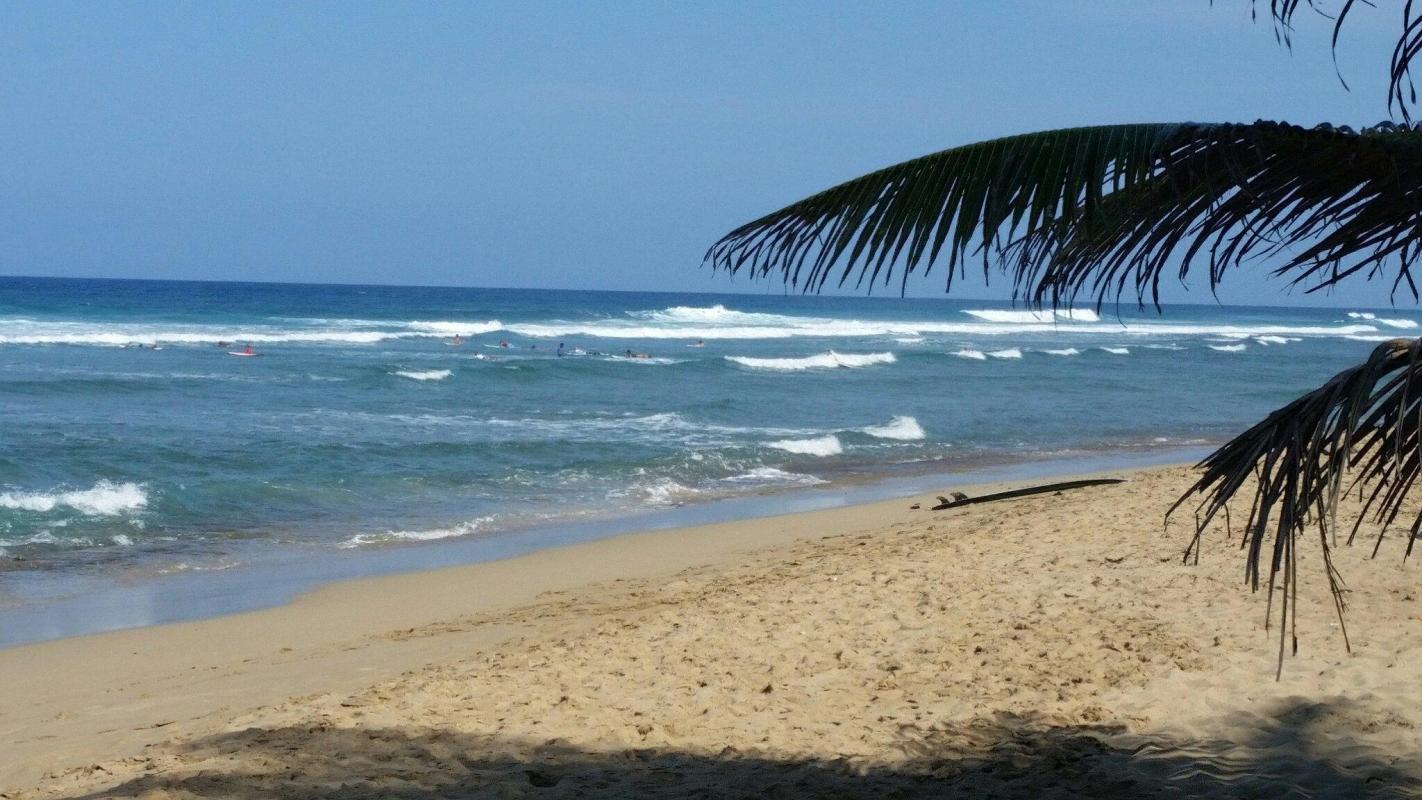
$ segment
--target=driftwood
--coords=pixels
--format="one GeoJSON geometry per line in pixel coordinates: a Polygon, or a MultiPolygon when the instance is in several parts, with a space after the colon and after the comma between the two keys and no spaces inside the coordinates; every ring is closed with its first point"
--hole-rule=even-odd
{"type": "Polygon", "coordinates": [[[954,499],[950,500],[940,497],[941,503],[930,510],[945,510],[975,504],[1016,498],[1058,491],[1101,485],[1107,485],[1123,483],[1124,479],[1109,478],[1107,479],[1089,479],[1060,482],[999,492],[973,497],[959,497],[960,493],[954,493],[954,499]]]}

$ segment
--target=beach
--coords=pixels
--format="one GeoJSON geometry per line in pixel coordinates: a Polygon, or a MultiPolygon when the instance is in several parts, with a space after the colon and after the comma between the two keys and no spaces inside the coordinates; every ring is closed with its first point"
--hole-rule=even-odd
{"type": "MultiPolygon", "coordinates": [[[[1269,796],[1401,797],[1422,795],[1422,711],[1414,697],[1422,669],[1422,606],[1401,539],[1340,549],[1335,559],[1348,583],[1350,654],[1345,650],[1316,551],[1305,549],[1298,621],[1300,648],[1275,681],[1279,629],[1265,630],[1266,596],[1244,586],[1242,557],[1222,527],[1208,532],[1199,565],[1180,560],[1193,529],[1188,512],[1164,529],[1161,514],[1191,480],[1185,466],[1122,473],[1128,482],[936,512],[929,496],[600,540],[495,562],[332,584],[276,609],[0,649],[0,796],[11,798],[111,797],[936,796],[1044,797],[1269,796]]],[[[943,487],[978,494],[998,487],[943,487]]]]}

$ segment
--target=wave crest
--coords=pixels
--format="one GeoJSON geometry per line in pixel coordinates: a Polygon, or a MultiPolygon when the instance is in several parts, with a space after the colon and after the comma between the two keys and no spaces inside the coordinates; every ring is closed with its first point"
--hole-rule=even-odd
{"type": "Polygon", "coordinates": [[[878,438],[905,441],[914,441],[926,439],[926,432],[913,416],[894,416],[888,423],[877,426],[868,426],[860,430],[869,435],[878,438]]]}
{"type": "Polygon", "coordinates": [[[748,368],[789,371],[812,369],[849,368],[895,363],[898,358],[891,352],[862,354],[843,354],[832,350],[825,353],[799,358],[764,358],[733,356],[727,356],[726,360],[748,368]]]}
{"type": "Polygon", "coordinates": [[[109,516],[143,508],[147,505],[148,497],[140,485],[132,483],[117,484],[102,479],[89,489],[46,493],[34,492],[6,492],[0,495],[0,508],[46,513],[61,507],[67,507],[89,516],[109,516]]]}
{"type": "Polygon", "coordinates": [[[1094,323],[1100,320],[1098,313],[1088,309],[1070,310],[1066,309],[1037,311],[1025,310],[990,309],[975,309],[962,312],[968,315],[987,322],[1017,324],[1052,324],[1063,322],[1094,323]]]}
{"type": "Polygon", "coordinates": [[[838,455],[844,451],[838,436],[832,435],[805,439],[788,439],[769,442],[767,446],[791,453],[824,457],[838,455]]]}
{"type": "Polygon", "coordinates": [[[418,381],[437,381],[447,379],[452,375],[452,371],[448,369],[442,369],[440,370],[410,371],[397,371],[392,374],[402,377],[418,381]]]}

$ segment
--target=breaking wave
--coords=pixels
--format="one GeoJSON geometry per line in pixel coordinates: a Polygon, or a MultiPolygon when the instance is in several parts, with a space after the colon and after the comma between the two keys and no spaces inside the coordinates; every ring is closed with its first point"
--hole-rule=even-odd
{"type": "Polygon", "coordinates": [[[1056,349],[1045,349],[1040,352],[1048,354],[1060,356],[1071,356],[1079,354],[1080,351],[1076,348],[1070,348],[1056,349]]]}
{"type": "Polygon", "coordinates": [[[1128,347],[1120,347],[1105,346],[1098,348],[1101,350],[1108,353],[1118,355],[1128,355],[1130,351],[1128,347]]]}
{"type": "Polygon", "coordinates": [[[1246,345],[1242,344],[1233,344],[1229,345],[1207,345],[1210,349],[1222,352],[1242,352],[1246,349],[1246,345]]]}
{"type": "Polygon", "coordinates": [[[392,374],[417,381],[437,381],[446,379],[452,375],[452,371],[448,369],[440,370],[412,371],[397,371],[392,374]]]}
{"type": "Polygon", "coordinates": [[[6,492],[0,495],[0,508],[45,513],[65,506],[88,516],[108,516],[142,508],[147,505],[148,497],[140,485],[132,483],[117,484],[104,480],[85,490],[63,491],[46,493],[6,492]]]}
{"type": "Polygon", "coordinates": [[[496,519],[492,516],[485,516],[449,527],[425,530],[394,530],[376,533],[359,534],[342,541],[339,546],[343,548],[352,548],[369,545],[408,542],[430,541],[468,535],[480,532],[496,519]]]}
{"type": "Polygon", "coordinates": [[[868,435],[878,438],[905,441],[914,441],[926,439],[926,432],[913,416],[895,416],[886,424],[875,426],[868,426],[860,430],[868,435]]]}
{"type": "Polygon", "coordinates": [[[987,360],[987,354],[979,350],[968,348],[963,348],[951,354],[957,357],[973,360],[987,360]]]}
{"type": "Polygon", "coordinates": [[[726,356],[727,360],[748,368],[789,371],[812,369],[849,368],[895,363],[897,359],[892,352],[862,354],[843,354],[832,350],[825,353],[801,358],[763,358],[732,356],[726,356]]]}
{"type": "Polygon", "coordinates": [[[1099,315],[1095,312],[1087,309],[1046,311],[981,309],[977,310],[964,310],[965,314],[988,322],[1018,324],[1052,324],[1062,322],[1071,322],[1090,323],[1099,322],[1099,315]]]}
{"type": "Polygon", "coordinates": [[[792,453],[824,457],[838,455],[843,452],[842,444],[836,435],[828,435],[820,437],[805,439],[788,439],[769,442],[766,446],[792,453]]]}
{"type": "Polygon", "coordinates": [[[1018,348],[1009,348],[1001,350],[988,352],[987,355],[992,358],[1001,359],[1022,359],[1022,351],[1018,348]]]}

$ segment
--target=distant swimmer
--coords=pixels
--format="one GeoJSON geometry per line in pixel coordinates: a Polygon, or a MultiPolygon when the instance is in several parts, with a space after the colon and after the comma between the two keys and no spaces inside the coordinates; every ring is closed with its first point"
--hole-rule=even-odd
{"type": "Polygon", "coordinates": [[[564,343],[560,342],[557,348],[556,355],[560,358],[564,356],[564,343]]]}
{"type": "Polygon", "coordinates": [[[505,340],[500,340],[498,346],[502,348],[509,348],[509,343],[505,340]]]}

